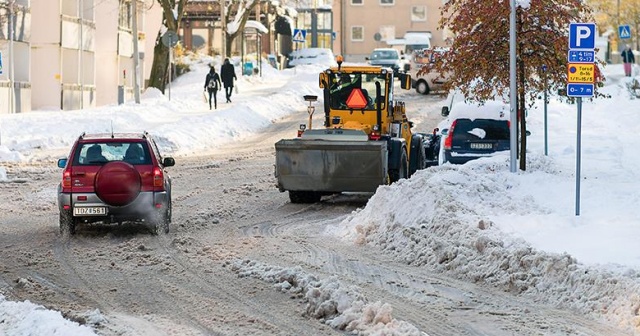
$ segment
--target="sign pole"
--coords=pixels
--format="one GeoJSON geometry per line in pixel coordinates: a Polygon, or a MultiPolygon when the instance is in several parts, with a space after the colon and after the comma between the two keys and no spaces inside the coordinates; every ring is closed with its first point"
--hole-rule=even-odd
{"type": "Polygon", "coordinates": [[[580,216],[581,149],[581,135],[582,101],[582,97],[592,97],[595,92],[595,72],[596,68],[595,59],[595,45],[596,27],[594,23],[571,23],[569,27],[569,40],[567,97],[577,97],[577,127],[576,150],[576,170],[575,174],[576,178],[575,211],[576,216],[580,216]]]}
{"type": "Polygon", "coordinates": [[[580,216],[580,197],[581,161],[581,130],[582,108],[582,98],[578,96],[577,101],[577,128],[576,163],[576,201],[575,212],[576,216],[580,216]]]}
{"type": "Polygon", "coordinates": [[[516,92],[517,88],[516,83],[516,10],[516,0],[510,0],[511,7],[510,20],[510,36],[509,40],[510,56],[510,121],[511,125],[510,132],[510,172],[514,173],[516,172],[517,156],[517,133],[516,131],[518,123],[516,98],[517,100],[516,92]]]}
{"type": "Polygon", "coordinates": [[[548,154],[548,111],[547,107],[548,103],[547,86],[548,85],[547,76],[546,69],[547,71],[547,66],[543,64],[542,70],[543,68],[544,76],[544,111],[544,155],[547,156],[548,154]]]}

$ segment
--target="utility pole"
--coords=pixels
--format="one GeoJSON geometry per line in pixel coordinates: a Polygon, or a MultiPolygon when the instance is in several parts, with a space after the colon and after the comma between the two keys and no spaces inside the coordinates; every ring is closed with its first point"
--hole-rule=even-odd
{"type": "Polygon", "coordinates": [[[132,24],[133,36],[133,64],[134,68],[133,75],[134,96],[136,104],[140,104],[140,93],[139,80],[140,76],[139,71],[139,57],[138,34],[138,28],[137,21],[138,23],[137,10],[137,0],[132,0],[132,10],[133,20],[132,24]]]}
{"type": "Polygon", "coordinates": [[[84,0],[79,0],[79,14],[80,22],[78,52],[78,82],[80,86],[80,109],[84,109],[84,67],[83,62],[84,40],[83,32],[84,24],[84,0]]]}
{"type": "Polygon", "coordinates": [[[10,100],[9,109],[9,113],[15,113],[15,73],[14,50],[14,12],[15,0],[9,0],[9,17],[8,21],[9,27],[8,26],[9,44],[9,83],[10,87],[9,90],[10,100]]]}

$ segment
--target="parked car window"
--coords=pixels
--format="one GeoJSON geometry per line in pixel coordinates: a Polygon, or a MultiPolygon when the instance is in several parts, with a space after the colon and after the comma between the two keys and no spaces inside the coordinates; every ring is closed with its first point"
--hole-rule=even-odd
{"type": "Polygon", "coordinates": [[[370,59],[373,60],[379,60],[383,59],[388,60],[395,59],[399,59],[399,56],[397,51],[393,50],[374,50],[371,55],[370,59]]]}
{"type": "Polygon", "coordinates": [[[453,141],[463,140],[509,140],[509,133],[508,122],[504,120],[476,119],[472,120],[468,119],[458,119],[455,128],[454,127],[453,141]]]}

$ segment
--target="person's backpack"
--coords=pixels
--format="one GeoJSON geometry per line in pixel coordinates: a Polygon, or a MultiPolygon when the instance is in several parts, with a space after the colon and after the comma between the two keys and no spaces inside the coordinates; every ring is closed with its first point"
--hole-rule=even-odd
{"type": "Polygon", "coordinates": [[[209,80],[207,88],[209,90],[218,90],[218,86],[217,82],[214,77],[215,76],[209,76],[209,80]]]}

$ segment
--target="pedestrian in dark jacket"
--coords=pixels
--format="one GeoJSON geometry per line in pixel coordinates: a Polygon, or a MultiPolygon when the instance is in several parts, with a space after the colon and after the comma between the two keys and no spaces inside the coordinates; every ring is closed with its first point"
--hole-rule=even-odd
{"type": "Polygon", "coordinates": [[[632,51],[629,45],[626,45],[626,49],[622,51],[621,56],[623,63],[625,74],[625,76],[629,76],[628,77],[632,76],[632,66],[635,62],[635,59],[632,51]]]}
{"type": "Polygon", "coordinates": [[[212,65],[209,72],[206,76],[204,87],[205,91],[208,91],[209,98],[208,101],[211,110],[212,108],[212,99],[213,97],[214,106],[217,110],[217,92],[222,85],[221,84],[220,76],[216,73],[215,69],[212,65]]]}
{"type": "Polygon", "coordinates": [[[237,79],[234,66],[230,62],[229,58],[226,58],[221,68],[221,77],[225,90],[227,103],[231,103],[231,97],[234,85],[234,79],[238,80],[237,79]]]}

